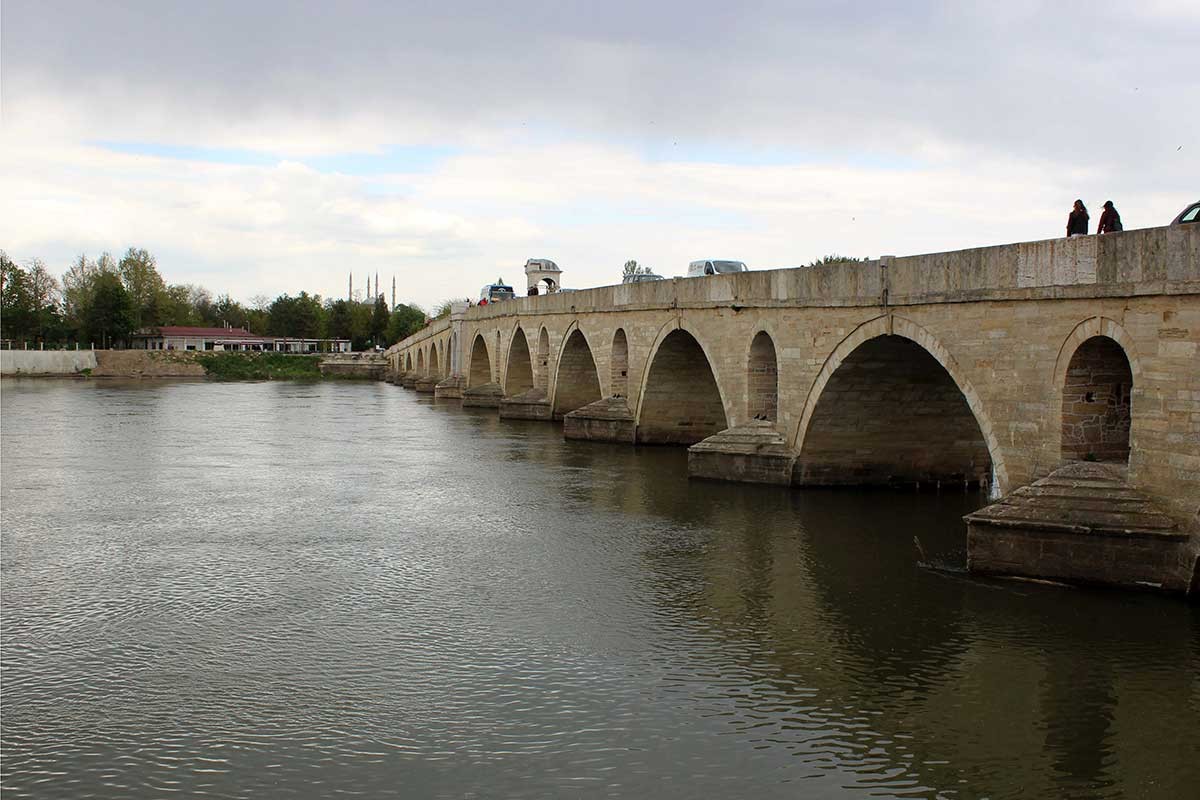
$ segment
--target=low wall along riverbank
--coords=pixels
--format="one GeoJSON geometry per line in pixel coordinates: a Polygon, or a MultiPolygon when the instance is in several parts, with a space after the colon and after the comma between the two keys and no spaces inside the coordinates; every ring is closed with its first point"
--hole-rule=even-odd
{"type": "Polygon", "coordinates": [[[207,378],[221,380],[319,380],[324,378],[379,379],[386,362],[380,357],[363,354],[320,355],[269,353],[123,350],[81,351],[0,351],[3,376],[82,376],[98,378],[207,378]]]}
{"type": "Polygon", "coordinates": [[[91,350],[69,351],[11,350],[1,350],[0,355],[0,374],[5,376],[28,375],[71,375],[86,374],[97,367],[96,352],[91,350]]]}

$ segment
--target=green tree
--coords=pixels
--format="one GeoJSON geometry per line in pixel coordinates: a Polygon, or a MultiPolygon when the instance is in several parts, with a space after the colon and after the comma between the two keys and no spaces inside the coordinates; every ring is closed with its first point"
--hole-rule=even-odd
{"type": "Polygon", "coordinates": [[[85,253],[80,255],[62,277],[62,313],[65,327],[78,341],[86,325],[86,313],[91,304],[94,291],[94,280],[100,269],[97,263],[88,259],[85,253]]]}
{"type": "Polygon", "coordinates": [[[61,290],[58,280],[50,273],[41,260],[36,258],[29,261],[27,270],[29,298],[33,315],[32,324],[32,333],[35,339],[43,341],[51,341],[58,340],[62,334],[61,315],[61,290]]]}
{"type": "Polygon", "coordinates": [[[452,312],[454,306],[467,304],[471,303],[470,298],[463,297],[461,298],[454,298],[445,300],[437,306],[432,317],[434,319],[441,319],[449,316],[452,312]]]}
{"type": "Polygon", "coordinates": [[[316,338],[323,324],[323,309],[320,303],[320,297],[303,291],[294,298],[286,294],[281,295],[270,305],[268,329],[272,335],[299,338],[316,338]]]}
{"type": "Polygon", "coordinates": [[[369,332],[372,344],[377,345],[383,344],[385,339],[389,320],[389,311],[383,295],[378,295],[373,308],[369,332]]]}
{"type": "Polygon", "coordinates": [[[401,304],[394,309],[391,314],[386,335],[386,344],[389,346],[406,338],[421,329],[425,323],[425,313],[419,307],[401,304]]]}
{"type": "Polygon", "coordinates": [[[127,340],[134,327],[133,302],[118,276],[113,272],[103,271],[97,274],[94,283],[94,291],[85,321],[85,334],[90,341],[100,344],[102,348],[108,348],[117,342],[127,340]]]}
{"type": "Polygon", "coordinates": [[[10,339],[16,341],[27,339],[34,329],[36,315],[30,287],[29,275],[10,259],[4,251],[0,251],[0,338],[10,339]]]}
{"type": "Polygon", "coordinates": [[[166,285],[157,270],[156,260],[147,250],[130,247],[119,263],[117,268],[123,285],[129,297],[132,310],[132,323],[135,329],[160,325],[159,304],[166,294],[166,285]]]}
{"type": "Polygon", "coordinates": [[[622,275],[623,278],[631,275],[650,274],[652,270],[648,267],[639,266],[637,260],[627,260],[624,265],[622,275]]]}
{"type": "Polygon", "coordinates": [[[352,303],[343,299],[327,302],[325,315],[328,337],[342,339],[352,339],[353,333],[353,326],[352,303]]]}
{"type": "Polygon", "coordinates": [[[860,263],[870,260],[867,258],[861,258],[849,257],[836,254],[829,254],[806,265],[809,268],[835,264],[860,263]]]}

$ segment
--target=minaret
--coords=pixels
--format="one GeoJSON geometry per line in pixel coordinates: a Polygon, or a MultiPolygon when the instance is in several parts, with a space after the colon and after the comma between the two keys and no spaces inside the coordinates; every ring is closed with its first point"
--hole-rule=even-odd
{"type": "Polygon", "coordinates": [[[349,275],[349,288],[348,301],[351,302],[353,301],[353,276],[352,271],[349,275]]]}
{"type": "Polygon", "coordinates": [[[371,279],[369,273],[366,279],[366,295],[364,299],[370,302],[371,290],[371,279]]]}
{"type": "Polygon", "coordinates": [[[372,302],[374,305],[375,298],[383,294],[380,286],[379,285],[379,281],[378,272],[376,272],[375,279],[375,296],[372,297],[372,302]]]}
{"type": "Polygon", "coordinates": [[[395,277],[393,274],[392,287],[391,306],[391,310],[395,310],[396,300],[396,284],[395,277]]]}

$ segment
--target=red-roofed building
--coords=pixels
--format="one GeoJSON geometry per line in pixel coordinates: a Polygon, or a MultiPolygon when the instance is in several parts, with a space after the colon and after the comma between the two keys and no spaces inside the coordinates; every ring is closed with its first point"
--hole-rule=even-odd
{"type": "Polygon", "coordinates": [[[163,326],[140,330],[131,337],[132,349],[279,352],[301,353],[318,352],[351,352],[350,340],[260,336],[241,328],[223,327],[163,326]]]}

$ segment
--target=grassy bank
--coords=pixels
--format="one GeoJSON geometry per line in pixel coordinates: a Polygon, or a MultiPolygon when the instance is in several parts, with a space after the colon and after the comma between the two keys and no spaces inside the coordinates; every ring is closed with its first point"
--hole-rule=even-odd
{"type": "Polygon", "coordinates": [[[321,357],[313,355],[291,355],[276,353],[214,352],[204,352],[194,354],[195,361],[202,365],[207,376],[220,380],[320,380],[322,376],[319,367],[321,357]]]}

